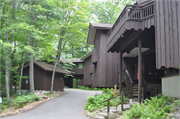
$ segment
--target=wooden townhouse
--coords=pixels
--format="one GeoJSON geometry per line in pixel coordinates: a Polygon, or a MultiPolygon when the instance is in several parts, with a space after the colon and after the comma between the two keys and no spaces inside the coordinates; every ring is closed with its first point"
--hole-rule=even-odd
{"type": "Polygon", "coordinates": [[[112,87],[116,84],[118,84],[118,77],[117,73],[119,72],[119,57],[120,59],[119,53],[107,53],[107,34],[110,29],[111,29],[112,25],[113,24],[95,23],[90,23],[89,27],[89,31],[87,41],[88,44],[93,45],[94,45],[94,47],[93,52],[81,59],[85,61],[84,64],[87,60],[88,63],[86,67],[90,66],[89,69],[86,69],[85,67],[84,74],[84,84],[88,85],[92,85],[94,87],[112,87]],[[90,78],[87,78],[87,76],[89,77],[90,75],[90,78]]]}
{"type": "Polygon", "coordinates": [[[77,86],[81,86],[85,84],[83,84],[84,68],[84,62],[79,58],[74,58],[76,59],[66,60],[62,60],[62,62],[66,62],[65,63],[70,61],[71,62],[74,64],[75,64],[72,70],[71,76],[72,74],[73,76],[74,77],[69,76],[65,78],[65,86],[67,86],[71,88],[73,87],[73,79],[80,79],[80,80],[77,84],[77,86]]]}
{"type": "MultiPolygon", "coordinates": [[[[119,61],[118,59],[120,69],[119,78],[120,91],[122,91],[122,83],[125,82],[127,86],[129,91],[133,90],[134,84],[138,85],[138,101],[141,102],[141,98],[142,94],[146,95],[148,90],[149,90],[151,94],[162,90],[162,94],[169,95],[176,97],[180,97],[180,80],[179,76],[180,52],[179,46],[180,46],[180,0],[139,0],[136,4],[132,5],[126,5],[125,7],[112,27],[107,34],[107,52],[116,52],[120,54],[119,61]]],[[[133,96],[133,94],[131,91],[130,95],[133,96]]]]}
{"type": "MultiPolygon", "coordinates": [[[[52,74],[54,66],[54,65],[49,64],[40,62],[38,61],[34,61],[34,89],[37,90],[42,90],[40,91],[45,90],[50,91],[51,87],[52,74]]],[[[64,75],[68,73],[67,72],[58,67],[56,67],[54,81],[53,91],[64,91],[64,75]]],[[[25,64],[23,68],[23,76],[27,76],[29,77],[29,62],[25,64]]],[[[26,79],[24,77],[22,80],[22,89],[25,90],[26,90],[26,84],[25,82],[27,79],[29,83],[29,78],[26,79]]],[[[29,85],[28,83],[27,88],[29,91],[29,85]]]]}

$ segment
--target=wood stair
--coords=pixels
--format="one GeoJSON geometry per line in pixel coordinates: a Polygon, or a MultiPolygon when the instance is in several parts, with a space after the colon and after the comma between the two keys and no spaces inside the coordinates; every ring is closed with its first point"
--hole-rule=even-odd
{"type": "MultiPolygon", "coordinates": [[[[136,92],[133,92],[133,98],[136,97],[137,99],[138,95],[138,91],[134,91],[136,92]]],[[[138,90],[138,84],[134,84],[133,86],[133,90],[138,90]]]]}

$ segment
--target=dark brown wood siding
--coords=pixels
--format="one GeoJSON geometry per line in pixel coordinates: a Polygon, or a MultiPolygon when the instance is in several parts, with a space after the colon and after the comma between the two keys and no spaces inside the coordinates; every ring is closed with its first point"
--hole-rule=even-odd
{"type": "MultiPolygon", "coordinates": [[[[64,75],[59,73],[55,73],[54,82],[53,90],[56,91],[64,91],[64,75]],[[60,79],[61,77],[62,79],[63,80],[60,79]]],[[[46,88],[46,90],[50,90],[51,86],[52,72],[46,71],[46,78],[45,76],[46,84],[45,90],[46,88]]]]}
{"type": "MultiPolygon", "coordinates": [[[[52,72],[50,71],[46,71],[39,67],[40,66],[34,65],[34,89],[37,90],[50,90],[51,86],[52,72]]],[[[54,89],[52,90],[59,91],[63,91],[64,87],[64,74],[56,73],[54,81],[54,89]],[[62,78],[62,80],[59,79],[62,78]]],[[[29,66],[23,69],[23,76],[28,76],[29,78],[29,66]]],[[[25,80],[27,79],[22,79],[22,89],[24,89],[25,91],[26,87],[25,80]]],[[[29,84],[27,88],[29,91],[29,84]]],[[[27,80],[29,80],[28,78],[27,80]]]]}
{"type": "Polygon", "coordinates": [[[90,56],[84,60],[84,85],[91,85],[92,87],[93,83],[93,79],[91,79],[91,74],[94,73],[90,70],[92,70],[91,58],[93,57],[90,56]]]}
{"type": "Polygon", "coordinates": [[[73,75],[83,75],[84,71],[84,68],[75,68],[77,69],[73,69],[72,72],[74,72],[73,75]]]}
{"type": "Polygon", "coordinates": [[[163,66],[167,68],[172,67],[178,67],[179,65],[179,51],[180,33],[180,1],[178,0],[155,0],[156,12],[156,24],[155,28],[156,42],[156,67],[159,69],[163,66]]]}
{"type": "Polygon", "coordinates": [[[94,63],[93,82],[93,87],[112,87],[116,84],[118,84],[118,80],[119,64],[119,57],[120,59],[119,53],[107,53],[107,34],[108,30],[97,30],[96,34],[94,47],[96,48],[96,53],[92,53],[92,58],[93,57],[96,57],[94,56],[93,55],[97,54],[97,61],[98,62],[94,63]]]}

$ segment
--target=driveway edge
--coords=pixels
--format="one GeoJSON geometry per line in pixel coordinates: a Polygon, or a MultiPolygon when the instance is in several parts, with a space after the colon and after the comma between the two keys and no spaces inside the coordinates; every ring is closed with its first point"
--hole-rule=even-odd
{"type": "Polygon", "coordinates": [[[19,115],[28,111],[32,110],[36,108],[44,103],[49,101],[60,97],[64,95],[66,92],[64,92],[58,96],[54,98],[43,102],[32,108],[28,110],[21,111],[20,113],[11,114],[2,116],[0,116],[0,118],[12,116],[17,115],[19,115]]]}

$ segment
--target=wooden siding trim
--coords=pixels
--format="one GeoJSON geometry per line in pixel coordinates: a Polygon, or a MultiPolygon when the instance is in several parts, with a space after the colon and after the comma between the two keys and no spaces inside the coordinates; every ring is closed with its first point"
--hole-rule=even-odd
{"type": "Polygon", "coordinates": [[[173,45],[172,40],[173,42],[172,35],[172,26],[171,28],[172,24],[171,13],[171,1],[167,1],[169,2],[168,7],[169,21],[169,29],[170,37],[169,35],[170,47],[170,65],[173,65],[173,45]]]}
{"type": "Polygon", "coordinates": [[[178,39],[179,43],[179,48],[178,46],[179,50],[179,63],[178,64],[180,68],[180,47],[179,49],[180,45],[180,13],[179,15],[180,11],[180,1],[177,1],[177,12],[178,26],[178,37],[179,41],[178,39]]]}
{"type": "Polygon", "coordinates": [[[164,11],[164,20],[165,18],[164,22],[165,30],[164,28],[165,32],[165,40],[166,44],[165,45],[166,49],[165,47],[166,58],[165,56],[166,61],[166,65],[169,66],[170,66],[170,44],[169,46],[170,42],[169,40],[170,34],[169,29],[170,25],[169,27],[169,22],[168,13],[169,9],[168,5],[168,1],[164,1],[164,8],[165,6],[164,11]]]}
{"type": "Polygon", "coordinates": [[[161,60],[162,63],[160,63],[164,66],[166,66],[165,61],[166,57],[165,59],[165,52],[166,54],[165,50],[166,52],[165,47],[165,43],[166,45],[165,40],[165,36],[164,32],[165,34],[164,27],[164,8],[163,1],[161,0],[159,0],[159,7],[160,11],[159,9],[160,21],[160,30],[161,28],[160,33],[160,40],[161,46],[162,46],[160,51],[161,51],[160,55],[161,53],[161,58],[162,62],[161,60]]]}
{"type": "Polygon", "coordinates": [[[172,0],[172,19],[173,17],[172,24],[173,35],[173,39],[174,43],[173,41],[174,53],[173,51],[174,55],[174,65],[175,67],[179,65],[178,64],[179,55],[177,51],[179,51],[178,48],[178,41],[177,37],[178,39],[177,29],[178,31],[177,26],[177,18],[176,14],[177,16],[176,9],[176,1],[174,0],[172,0]]]}

